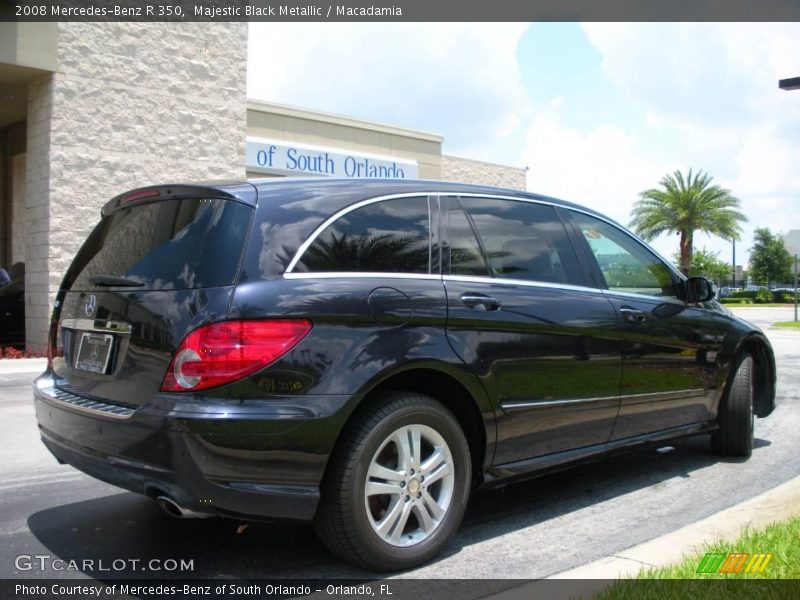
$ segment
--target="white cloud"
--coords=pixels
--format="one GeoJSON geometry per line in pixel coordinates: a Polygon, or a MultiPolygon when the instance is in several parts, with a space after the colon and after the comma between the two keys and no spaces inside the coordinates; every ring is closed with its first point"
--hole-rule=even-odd
{"type": "MultiPolygon", "coordinates": [[[[800,227],[800,91],[786,93],[776,86],[780,78],[800,75],[800,24],[641,23],[619,24],[595,23],[582,25],[590,42],[602,54],[602,75],[647,116],[644,121],[632,127],[611,122],[589,130],[568,122],[558,98],[536,113],[522,82],[516,49],[526,24],[414,24],[252,23],[249,29],[248,93],[251,97],[355,116],[444,134],[447,151],[479,159],[529,166],[528,189],[586,204],[626,224],[639,191],[656,185],[662,176],[677,169],[704,169],[741,199],[750,220],[738,249],[739,262],[745,262],[754,226],[767,226],[777,231],[800,227]]],[[[717,250],[726,261],[730,256],[730,243],[698,234],[695,244],[717,250]]],[[[662,254],[671,255],[677,243],[672,236],[659,239],[654,245],[662,254]]],[[[593,111],[591,93],[581,98],[567,98],[565,104],[584,102],[587,111],[593,111]]],[[[549,61],[557,70],[558,56],[526,56],[521,59],[549,61]]]]}
{"type": "MultiPolygon", "coordinates": [[[[670,162],[665,172],[686,165],[708,170],[718,183],[728,188],[741,199],[744,212],[751,218],[746,226],[737,262],[745,262],[753,228],[767,226],[777,232],[800,227],[800,142],[800,92],[787,93],[778,89],[778,79],[800,75],[800,24],[730,24],[708,23],[658,24],[611,24],[593,23],[582,25],[590,41],[603,55],[602,68],[605,76],[624,93],[643,105],[648,115],[647,124],[635,134],[642,140],[668,137],[668,150],[655,149],[644,154],[651,157],[657,153],[661,162],[670,162]]],[[[700,235],[697,241],[721,252],[723,258],[729,258],[729,243],[700,235]]]]}
{"type": "Polygon", "coordinates": [[[502,139],[518,129],[527,114],[527,95],[521,83],[515,53],[518,40],[527,28],[527,24],[494,24],[462,23],[450,24],[254,23],[249,26],[248,95],[254,98],[341,113],[446,135],[446,144],[469,150],[477,157],[487,158],[479,148],[502,139]]]}
{"type": "Polygon", "coordinates": [[[586,132],[562,124],[555,106],[551,106],[549,110],[533,119],[528,128],[526,149],[523,160],[528,166],[528,188],[532,191],[565,199],[593,208],[627,225],[632,204],[641,190],[652,186],[664,174],[664,167],[651,163],[637,147],[634,137],[616,126],[608,125],[586,132]]]}

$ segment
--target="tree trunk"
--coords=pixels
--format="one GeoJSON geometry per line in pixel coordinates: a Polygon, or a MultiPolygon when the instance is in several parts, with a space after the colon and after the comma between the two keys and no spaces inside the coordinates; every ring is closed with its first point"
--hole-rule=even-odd
{"type": "Polygon", "coordinates": [[[680,269],[682,273],[688,277],[690,275],[693,251],[693,247],[692,232],[687,231],[682,229],[680,232],[680,269]]]}

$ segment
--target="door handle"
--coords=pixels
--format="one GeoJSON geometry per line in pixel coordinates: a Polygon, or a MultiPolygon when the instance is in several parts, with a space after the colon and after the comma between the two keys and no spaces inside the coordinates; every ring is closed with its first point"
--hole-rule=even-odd
{"type": "Polygon", "coordinates": [[[460,296],[461,301],[466,307],[486,311],[494,311],[501,308],[501,303],[494,298],[483,294],[467,292],[460,296]]]}
{"type": "Polygon", "coordinates": [[[620,312],[628,322],[642,322],[646,320],[644,312],[640,310],[629,307],[620,307],[620,312]]]}

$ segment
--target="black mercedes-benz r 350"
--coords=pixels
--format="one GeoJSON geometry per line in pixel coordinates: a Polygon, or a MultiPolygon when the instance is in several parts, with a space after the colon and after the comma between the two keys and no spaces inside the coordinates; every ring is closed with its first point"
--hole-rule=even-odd
{"type": "Polygon", "coordinates": [[[724,455],[749,456],[753,442],[753,418],[769,416],[774,407],[776,371],[771,346],[760,329],[732,315],[715,300],[715,287],[704,277],[685,277],[622,226],[587,208],[531,193],[442,182],[310,179],[168,185],[137,189],[113,198],[71,265],[58,292],[51,326],[48,370],[35,381],[35,407],[42,439],[56,458],[99,479],[151,497],[171,515],[311,520],[322,541],[335,553],[371,569],[396,571],[436,556],[460,524],[471,491],[543,473],[621,449],[682,436],[710,433],[712,450],[724,455]]]}

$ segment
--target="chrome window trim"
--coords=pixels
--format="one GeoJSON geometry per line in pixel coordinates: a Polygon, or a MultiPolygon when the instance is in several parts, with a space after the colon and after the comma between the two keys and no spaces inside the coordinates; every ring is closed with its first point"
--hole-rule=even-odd
{"type": "Polygon", "coordinates": [[[676,296],[648,295],[650,294],[639,294],[632,292],[627,292],[610,289],[603,289],[603,292],[608,296],[619,296],[624,298],[639,299],[637,300],[648,299],[659,303],[670,302],[686,307],[686,303],[676,296]]]}
{"type": "Polygon", "coordinates": [[[529,280],[472,276],[450,275],[445,275],[441,277],[445,282],[450,281],[472,283],[484,283],[506,285],[517,285],[529,287],[535,287],[568,291],[574,291],[589,292],[598,294],[602,294],[606,291],[600,288],[595,288],[570,284],[565,284],[546,282],[541,282],[533,280],[529,280]]]}
{"type": "Polygon", "coordinates": [[[435,280],[441,280],[442,276],[438,274],[389,273],[373,272],[310,272],[308,273],[302,272],[300,273],[284,273],[283,278],[290,280],[323,279],[352,278],[372,278],[395,279],[412,279],[435,280]]]}
{"type": "MultiPolygon", "coordinates": [[[[437,192],[430,192],[420,191],[415,193],[408,192],[375,197],[359,201],[341,209],[328,218],[312,232],[310,236],[301,244],[284,272],[284,276],[292,274],[295,267],[304,253],[322,232],[330,225],[342,217],[353,211],[365,206],[380,202],[397,199],[406,198],[416,198],[420,197],[428,199],[432,195],[437,195],[437,192]]],[[[429,231],[429,245],[433,234],[432,231],[429,231]]],[[[429,213],[429,221],[431,216],[430,205],[428,201],[429,213]]]]}
{"type": "MultiPolygon", "coordinates": [[[[339,210],[320,224],[298,248],[284,273],[284,279],[299,278],[286,276],[295,275],[293,271],[305,251],[328,226],[346,214],[364,206],[379,202],[402,198],[425,197],[429,198],[429,222],[432,214],[431,197],[482,198],[517,201],[550,206],[567,211],[574,211],[597,219],[616,229],[662,261],[681,282],[685,279],[670,262],[639,238],[615,222],[599,214],[577,206],[562,204],[551,199],[521,197],[510,195],[473,192],[436,191],[419,191],[386,195],[362,200],[339,210]]],[[[566,289],[611,291],[606,288],[595,288],[566,284],[558,285],[552,287],[561,287],[566,289]]],[[[344,275],[357,276],[357,273],[337,272],[334,277],[340,277],[344,275]]],[[[530,282],[543,287],[551,287],[547,282],[530,282]]],[[[631,294],[631,297],[643,297],[660,298],[662,297],[631,294]]],[[[510,280],[514,283],[524,284],[530,280],[510,280]]],[[[501,278],[486,278],[496,282],[501,281],[501,278]]],[[[385,275],[400,278],[399,273],[385,275]]],[[[430,231],[429,243],[432,243],[433,232],[430,231]]],[[[376,274],[365,274],[370,277],[376,274]]]]}

